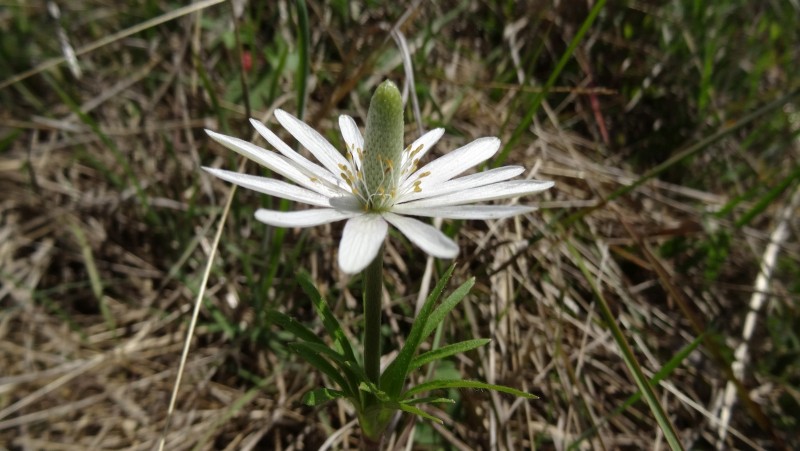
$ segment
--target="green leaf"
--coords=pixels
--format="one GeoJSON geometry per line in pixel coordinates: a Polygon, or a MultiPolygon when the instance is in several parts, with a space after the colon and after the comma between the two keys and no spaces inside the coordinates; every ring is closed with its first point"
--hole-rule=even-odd
{"type": "Polygon", "coordinates": [[[308,406],[315,407],[336,399],[346,397],[345,393],[341,391],[327,388],[319,388],[308,392],[302,397],[302,402],[308,406]]]}
{"type": "Polygon", "coordinates": [[[539,399],[535,395],[512,388],[500,385],[489,384],[484,382],[471,380],[451,379],[453,380],[435,380],[423,383],[412,388],[402,394],[401,399],[405,400],[416,394],[439,389],[447,389],[451,388],[460,389],[481,389],[497,391],[528,399],[539,399]]]}
{"type": "Polygon", "coordinates": [[[791,173],[772,188],[748,211],[739,219],[736,221],[735,226],[738,228],[742,227],[748,224],[757,216],[767,209],[773,202],[777,198],[798,178],[800,178],[800,166],[797,166],[791,173]]]}
{"type": "Polygon", "coordinates": [[[336,347],[344,355],[347,360],[357,362],[351,345],[339,323],[328,306],[326,302],[314,285],[309,275],[304,270],[297,276],[303,290],[311,299],[316,311],[322,320],[324,327],[334,340],[336,347]]]}
{"type": "Polygon", "coordinates": [[[402,390],[403,386],[409,367],[411,361],[419,345],[424,338],[423,333],[427,320],[430,315],[435,303],[441,295],[447,283],[452,275],[455,265],[451,265],[439,281],[426,300],[417,316],[417,320],[413,324],[406,341],[403,347],[398,354],[394,361],[392,361],[381,376],[380,385],[392,397],[396,397],[402,390]]]}
{"type": "Polygon", "coordinates": [[[363,371],[359,366],[355,365],[348,361],[339,353],[327,346],[316,343],[304,342],[295,342],[290,345],[292,349],[303,348],[308,352],[314,354],[323,355],[327,357],[341,369],[341,373],[346,379],[348,383],[347,387],[341,388],[348,388],[350,393],[355,393],[360,384],[366,377],[363,371]]]}
{"type": "Polygon", "coordinates": [[[408,404],[404,403],[400,403],[399,406],[400,410],[410,413],[440,424],[444,424],[442,420],[434,416],[427,413],[420,409],[408,404]]]}
{"type": "Polygon", "coordinates": [[[570,245],[569,249],[574,257],[574,261],[579,267],[597,300],[601,315],[609,329],[623,359],[639,389],[642,393],[668,443],[673,450],[684,450],[683,446],[670,419],[660,402],[659,397],[654,390],[638,362],[633,351],[623,333],[617,324],[617,320],[604,297],[603,292],[596,283],[595,277],[589,270],[575,248],[570,245]]]}
{"type": "Polygon", "coordinates": [[[457,402],[453,399],[442,397],[421,397],[423,398],[418,398],[404,401],[404,403],[410,405],[423,404],[443,403],[450,404],[454,404],[457,402]]]}
{"type": "Polygon", "coordinates": [[[412,370],[424,365],[432,361],[437,360],[468,351],[488,344],[492,340],[488,339],[472,339],[444,346],[440,348],[429,351],[422,354],[413,359],[409,369],[412,370]]]}
{"type": "Polygon", "coordinates": [[[607,0],[599,0],[594,5],[581,25],[575,34],[564,52],[555,66],[550,72],[550,74],[543,87],[537,94],[531,102],[527,104],[527,112],[520,122],[503,148],[493,159],[493,167],[499,167],[505,162],[509,155],[511,149],[515,148],[518,141],[528,130],[541,104],[546,97],[550,90],[555,84],[561,72],[572,58],[573,54],[585,35],[589,30],[605,4],[607,0]]]}
{"type": "Polygon", "coordinates": [[[349,391],[348,396],[354,398],[352,389],[347,382],[331,363],[326,360],[317,353],[305,346],[304,343],[290,343],[289,346],[293,351],[299,355],[318,370],[326,375],[344,390],[349,391]]]}
{"type": "Polygon", "coordinates": [[[424,329],[422,335],[422,340],[426,339],[453,308],[459,304],[471,289],[475,282],[474,276],[460,286],[443,301],[426,320],[424,329]]]}
{"type": "Polygon", "coordinates": [[[296,337],[306,342],[311,342],[325,345],[325,343],[312,331],[304,325],[285,314],[276,310],[270,310],[267,317],[275,324],[276,324],[285,330],[291,333],[296,337]]]}
{"type": "Polygon", "coordinates": [[[367,380],[363,380],[358,387],[360,390],[369,393],[375,396],[379,400],[383,402],[390,402],[390,400],[386,393],[375,386],[375,384],[367,380]]]}
{"type": "MultiPolygon", "coordinates": [[[[568,446],[570,450],[577,449],[583,441],[595,435],[602,426],[615,417],[626,410],[637,402],[642,398],[642,392],[640,390],[627,398],[626,401],[616,408],[611,412],[600,418],[598,422],[582,433],[568,446]]],[[[696,338],[688,345],[683,348],[674,356],[650,379],[650,383],[655,386],[668,377],[674,370],[678,368],[681,364],[703,341],[706,336],[702,335],[696,338]]]]}
{"type": "Polygon", "coordinates": [[[307,5],[304,0],[295,1],[298,24],[298,30],[297,43],[299,64],[298,65],[298,70],[296,74],[296,81],[298,105],[298,114],[301,121],[304,115],[306,100],[306,91],[308,82],[310,62],[309,52],[310,42],[310,36],[307,5]]]}

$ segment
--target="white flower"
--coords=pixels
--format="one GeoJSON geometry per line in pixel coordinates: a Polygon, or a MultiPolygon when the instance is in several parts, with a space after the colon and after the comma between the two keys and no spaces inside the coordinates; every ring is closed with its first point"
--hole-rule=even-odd
{"type": "Polygon", "coordinates": [[[286,212],[260,209],[254,214],[257,220],[277,227],[309,227],[347,219],[340,244],[338,260],[342,271],[351,274],[360,272],[375,258],[383,243],[390,224],[430,255],[442,258],[454,258],[458,252],[457,244],[437,229],[410,216],[438,217],[454,219],[495,219],[531,212],[534,206],[473,205],[478,202],[518,197],[545,190],[553,186],[554,182],[534,180],[509,180],[525,172],[521,166],[508,166],[459,177],[461,173],[491,158],[499,150],[500,140],[493,137],[480,138],[419,168],[419,161],[443,135],[444,129],[435,129],[425,134],[403,150],[398,168],[387,162],[384,174],[394,181],[392,189],[383,184],[374,192],[370,192],[364,180],[364,140],[354,120],[346,115],[339,116],[339,124],[347,149],[346,158],[322,136],[302,121],[281,110],[275,110],[275,116],[280,124],[309,151],[322,165],[316,164],[298,154],[259,121],[251,119],[251,123],[278,153],[267,150],[240,139],[205,130],[210,137],[224,146],[254,161],[289,180],[294,184],[275,179],[204,167],[206,171],[222,179],[262,193],[311,205],[317,208],[286,212]]]}

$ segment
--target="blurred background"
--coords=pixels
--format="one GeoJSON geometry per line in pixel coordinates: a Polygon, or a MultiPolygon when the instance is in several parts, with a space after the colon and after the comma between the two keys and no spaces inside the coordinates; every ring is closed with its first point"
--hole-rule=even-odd
{"type": "MultiPolygon", "coordinates": [[[[254,116],[295,146],[271,115],[276,107],[301,117],[341,149],[337,115],[350,114],[362,128],[371,92],[384,78],[407,83],[402,57],[409,54],[414,80],[406,114],[408,143],[426,129],[445,127],[446,135],[432,151],[437,156],[482,136],[499,136],[504,145],[489,165],[521,164],[530,170],[524,176],[556,181],[556,188],[519,202],[540,205],[537,213],[497,222],[451,221],[442,226],[462,247],[451,289],[471,276],[478,278],[472,293],[444,324],[441,344],[487,336],[491,345],[434,367],[436,375],[481,379],[530,391],[542,399],[529,401],[487,392],[450,392],[458,402],[430,412],[444,419],[444,426],[400,419],[388,448],[424,450],[567,449],[663,449],[668,445],[641,395],[603,312],[609,310],[684,446],[693,449],[788,449],[800,447],[800,243],[800,157],[797,65],[800,60],[800,4],[796,0],[728,1],[583,0],[358,2],[348,1],[77,1],[3,0],[0,11],[0,450],[153,449],[162,434],[183,344],[230,186],[201,172],[201,165],[237,169],[240,158],[208,140],[204,127],[265,145],[247,122],[254,116]]],[[[309,272],[355,340],[360,334],[360,279],[340,273],[335,263],[341,223],[310,229],[273,229],[253,220],[259,208],[302,208],[242,189],[235,194],[210,274],[184,376],[166,438],[168,449],[359,449],[353,413],[344,402],[310,409],[299,402],[305,392],[328,382],[286,349],[292,337],[270,324],[265,311],[275,307],[323,333],[295,278],[299,269],[309,272]]],[[[388,242],[384,348],[395,350],[410,327],[427,257],[397,233],[388,242]]],[[[433,284],[450,262],[434,261],[433,284]]],[[[264,170],[249,162],[244,171],[263,175],[264,170]]]]}

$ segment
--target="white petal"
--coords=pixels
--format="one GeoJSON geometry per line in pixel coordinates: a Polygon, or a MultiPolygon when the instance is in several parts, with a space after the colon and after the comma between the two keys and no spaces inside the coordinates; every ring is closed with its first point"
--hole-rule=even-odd
{"type": "Polygon", "coordinates": [[[343,272],[350,274],[358,273],[368,266],[377,256],[387,234],[388,225],[380,215],[374,214],[355,216],[347,222],[343,231],[342,239],[340,243],[338,261],[343,272]]]}
{"type": "Polygon", "coordinates": [[[432,217],[438,217],[452,219],[472,219],[481,220],[505,218],[535,211],[537,207],[525,206],[485,205],[470,205],[442,206],[434,208],[427,207],[415,208],[403,205],[393,207],[393,212],[405,215],[432,217]]]}
{"type": "Polygon", "coordinates": [[[349,163],[325,138],[312,128],[292,115],[282,110],[276,110],[274,114],[283,127],[291,134],[305,147],[312,153],[319,162],[333,174],[338,174],[342,172],[341,166],[348,168],[353,171],[349,163]]]}
{"type": "Polygon", "coordinates": [[[418,192],[410,192],[400,195],[397,201],[399,203],[436,196],[442,195],[454,192],[500,182],[517,176],[524,172],[524,168],[520,166],[506,166],[485,171],[450,180],[446,182],[431,186],[418,192]]]}
{"type": "Polygon", "coordinates": [[[303,188],[278,180],[213,168],[203,167],[203,169],[215,176],[248,189],[285,199],[301,202],[312,205],[324,207],[330,207],[330,203],[329,198],[316,192],[303,188]]]}
{"type": "Polygon", "coordinates": [[[330,198],[330,206],[336,209],[346,211],[351,211],[355,212],[364,213],[364,208],[360,200],[356,197],[352,195],[345,196],[341,196],[335,197],[330,198]]]}
{"type": "Polygon", "coordinates": [[[359,150],[363,151],[364,147],[364,140],[354,120],[350,116],[344,115],[340,115],[339,120],[339,124],[342,135],[352,159],[355,164],[356,169],[360,169],[361,165],[359,150]]]}
{"type": "Polygon", "coordinates": [[[459,249],[456,243],[440,231],[433,227],[418,220],[391,213],[383,213],[384,218],[402,233],[413,243],[429,254],[441,258],[454,258],[458,253],[459,249]]]}
{"type": "Polygon", "coordinates": [[[428,187],[434,186],[452,178],[466,170],[487,160],[496,153],[500,145],[500,140],[493,137],[484,137],[476,140],[464,146],[442,156],[422,167],[406,180],[401,187],[401,191],[405,191],[409,187],[417,180],[420,179],[423,191],[428,187]],[[420,178],[424,173],[429,173],[428,175],[420,178]]]}
{"type": "Polygon", "coordinates": [[[307,161],[313,168],[313,175],[296,163],[286,158],[243,140],[206,130],[207,135],[227,148],[236,152],[306,188],[316,191],[326,196],[343,195],[343,190],[328,186],[318,182],[314,182],[314,176],[321,172],[328,173],[321,167],[307,161]]]}
{"type": "Polygon", "coordinates": [[[278,227],[310,227],[338,221],[350,218],[359,214],[358,212],[349,212],[332,209],[312,209],[293,211],[288,212],[262,209],[258,209],[254,215],[257,220],[266,224],[278,227]]]}
{"type": "Polygon", "coordinates": [[[523,196],[539,192],[547,189],[553,186],[554,182],[550,181],[528,180],[515,180],[492,184],[439,196],[408,202],[402,205],[411,208],[436,208],[444,206],[459,205],[491,200],[511,198],[523,196]]]}
{"type": "Polygon", "coordinates": [[[419,151],[412,156],[416,160],[421,160],[426,153],[433,147],[444,134],[444,128],[437,128],[424,134],[416,140],[408,147],[409,152],[403,152],[402,160],[401,163],[403,168],[414,150],[419,149],[419,151]]]}
{"type": "Polygon", "coordinates": [[[263,138],[267,140],[276,150],[289,159],[297,164],[310,174],[325,182],[331,187],[337,187],[341,188],[346,185],[338,175],[340,171],[333,173],[309,160],[296,152],[263,124],[255,119],[251,119],[250,122],[263,138]]]}

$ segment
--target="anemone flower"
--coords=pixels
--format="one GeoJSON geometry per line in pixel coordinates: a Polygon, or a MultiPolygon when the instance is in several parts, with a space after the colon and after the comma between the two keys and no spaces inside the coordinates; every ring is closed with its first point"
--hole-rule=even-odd
{"type": "Polygon", "coordinates": [[[525,172],[522,166],[507,166],[458,177],[463,172],[488,160],[499,150],[500,140],[494,137],[480,138],[419,167],[421,160],[443,135],[444,130],[440,128],[428,132],[403,149],[402,103],[396,85],[387,81],[378,87],[370,105],[364,138],[354,120],[346,115],[339,116],[339,125],[346,148],[344,156],[325,138],[305,123],[285,111],[275,110],[274,117],[289,133],[317,159],[317,164],[301,156],[258,120],[250,119],[259,134],[278,152],[269,151],[244,140],[205,130],[212,139],[292,182],[205,167],[206,171],[224,180],[261,193],[310,205],[314,208],[287,212],[263,209],[256,210],[255,218],[264,223],[279,227],[308,227],[346,220],[338,256],[339,267],[347,274],[359,273],[376,258],[387,234],[389,224],[393,225],[413,243],[430,255],[441,258],[454,258],[458,252],[458,245],[438,229],[412,217],[437,217],[453,219],[498,219],[531,212],[536,207],[513,205],[475,205],[480,202],[519,197],[543,191],[553,186],[553,182],[536,180],[509,180],[525,172]],[[392,117],[391,124],[386,124],[385,117],[392,117]]]}

